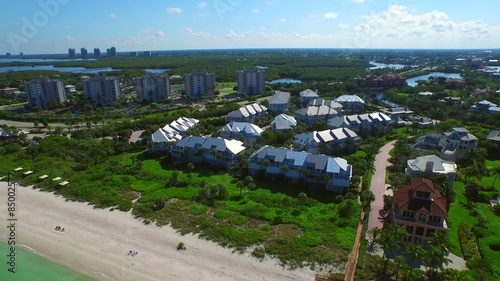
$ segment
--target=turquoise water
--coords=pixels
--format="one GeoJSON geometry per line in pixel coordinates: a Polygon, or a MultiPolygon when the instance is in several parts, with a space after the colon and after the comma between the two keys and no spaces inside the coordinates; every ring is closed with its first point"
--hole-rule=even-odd
{"type": "Polygon", "coordinates": [[[8,245],[4,243],[0,243],[0,280],[5,281],[96,281],[94,279],[70,270],[25,250],[21,247],[16,247],[16,273],[12,273],[8,271],[9,267],[7,263],[8,259],[7,254],[10,253],[8,245]]]}

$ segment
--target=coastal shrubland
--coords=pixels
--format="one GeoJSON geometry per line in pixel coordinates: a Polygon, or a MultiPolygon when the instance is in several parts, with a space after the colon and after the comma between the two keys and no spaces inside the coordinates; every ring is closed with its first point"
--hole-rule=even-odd
{"type": "Polygon", "coordinates": [[[123,153],[119,148],[119,140],[101,140],[86,138],[77,140],[59,136],[50,136],[40,141],[39,145],[19,149],[18,144],[10,144],[0,147],[3,160],[0,164],[0,171],[11,171],[18,166],[34,171],[33,175],[24,177],[19,173],[15,175],[25,185],[33,185],[44,191],[56,192],[72,200],[89,202],[98,208],[111,208],[124,211],[131,210],[138,219],[161,226],[170,225],[183,234],[198,233],[201,237],[240,251],[248,250],[258,257],[267,256],[275,257],[291,267],[313,264],[345,263],[353,243],[361,207],[356,201],[349,199],[335,202],[335,195],[306,189],[300,186],[292,186],[259,178],[252,179],[253,187],[245,186],[241,190],[237,183],[245,180],[245,174],[227,172],[202,165],[173,165],[165,155],[152,156],[143,151],[123,153]],[[65,180],[70,182],[69,186],[61,187],[58,183],[65,180]],[[50,177],[40,181],[38,177],[45,174],[50,177]],[[61,181],[52,181],[56,177],[61,177],[61,181]],[[342,212],[348,206],[350,212],[342,212]]]}

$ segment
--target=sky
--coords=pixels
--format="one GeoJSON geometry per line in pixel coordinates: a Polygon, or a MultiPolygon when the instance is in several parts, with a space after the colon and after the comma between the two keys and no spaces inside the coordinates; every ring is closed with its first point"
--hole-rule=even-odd
{"type": "Polygon", "coordinates": [[[252,48],[366,48],[457,49],[483,49],[500,48],[500,18],[497,11],[500,7],[500,2],[493,0],[311,0],[155,0],[148,1],[126,0],[2,0],[0,35],[0,54],[11,53],[39,54],[66,53],[68,48],[75,48],[78,52],[84,46],[91,54],[94,48],[99,48],[102,52],[114,45],[118,52],[125,51],[252,48]]]}

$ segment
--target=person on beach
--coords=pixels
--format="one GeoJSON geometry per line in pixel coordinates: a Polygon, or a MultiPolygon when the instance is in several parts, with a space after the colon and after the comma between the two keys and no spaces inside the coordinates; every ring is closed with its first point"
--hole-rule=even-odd
{"type": "Polygon", "coordinates": [[[64,232],[65,230],[65,228],[63,228],[62,227],[61,232],[64,232]]]}
{"type": "Polygon", "coordinates": [[[56,230],[60,230],[61,227],[60,226],[56,226],[55,229],[56,230]]]}

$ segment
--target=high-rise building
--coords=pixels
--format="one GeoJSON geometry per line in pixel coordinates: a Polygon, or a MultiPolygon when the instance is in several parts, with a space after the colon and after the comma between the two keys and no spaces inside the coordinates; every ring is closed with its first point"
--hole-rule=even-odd
{"type": "Polygon", "coordinates": [[[69,57],[71,58],[75,58],[76,56],[76,50],[74,48],[70,48],[68,49],[69,57]]]}
{"type": "Polygon", "coordinates": [[[114,47],[110,47],[112,48],[107,49],[107,56],[110,57],[116,57],[117,55],[116,48],[114,47]]]}
{"type": "Polygon", "coordinates": [[[117,77],[113,77],[101,76],[97,75],[94,77],[88,78],[83,81],[83,85],[85,97],[91,104],[96,105],[105,106],[110,105],[114,105],[117,101],[119,97],[120,93],[119,80],[117,77]]]}
{"type": "Polygon", "coordinates": [[[137,78],[136,91],[137,89],[137,97],[139,102],[158,102],[168,97],[170,93],[170,86],[169,82],[168,75],[152,74],[147,74],[147,75],[137,78]]]}
{"type": "Polygon", "coordinates": [[[100,58],[101,54],[100,49],[98,48],[94,48],[94,57],[96,58],[100,58]]]}
{"type": "Polygon", "coordinates": [[[246,96],[250,95],[259,94],[263,92],[265,87],[265,71],[257,68],[253,70],[249,70],[245,68],[241,71],[237,72],[238,89],[238,93],[246,96]]]}
{"type": "Polygon", "coordinates": [[[129,56],[132,57],[137,57],[138,56],[138,52],[134,51],[130,52],[129,51],[129,56]]]}
{"type": "Polygon", "coordinates": [[[11,53],[9,52],[7,52],[6,55],[6,57],[11,57],[11,53]]]}
{"type": "Polygon", "coordinates": [[[208,73],[205,69],[203,72],[199,72],[195,71],[189,74],[186,74],[184,79],[185,87],[185,93],[187,97],[194,100],[202,98],[211,98],[214,96],[215,82],[215,73],[208,73]]]}
{"type": "Polygon", "coordinates": [[[20,55],[21,57],[25,55],[24,54],[23,52],[20,52],[20,55]]]}
{"type": "Polygon", "coordinates": [[[143,54],[143,56],[147,57],[151,57],[152,53],[151,55],[151,51],[144,51],[143,54]]]}
{"type": "Polygon", "coordinates": [[[88,57],[88,52],[86,48],[81,48],[81,55],[82,59],[87,59],[88,57]]]}
{"type": "Polygon", "coordinates": [[[48,109],[55,106],[63,104],[67,101],[67,95],[66,97],[64,82],[58,79],[51,79],[44,77],[37,80],[28,81],[24,83],[26,91],[28,104],[32,107],[38,107],[44,109],[48,109]]]}

